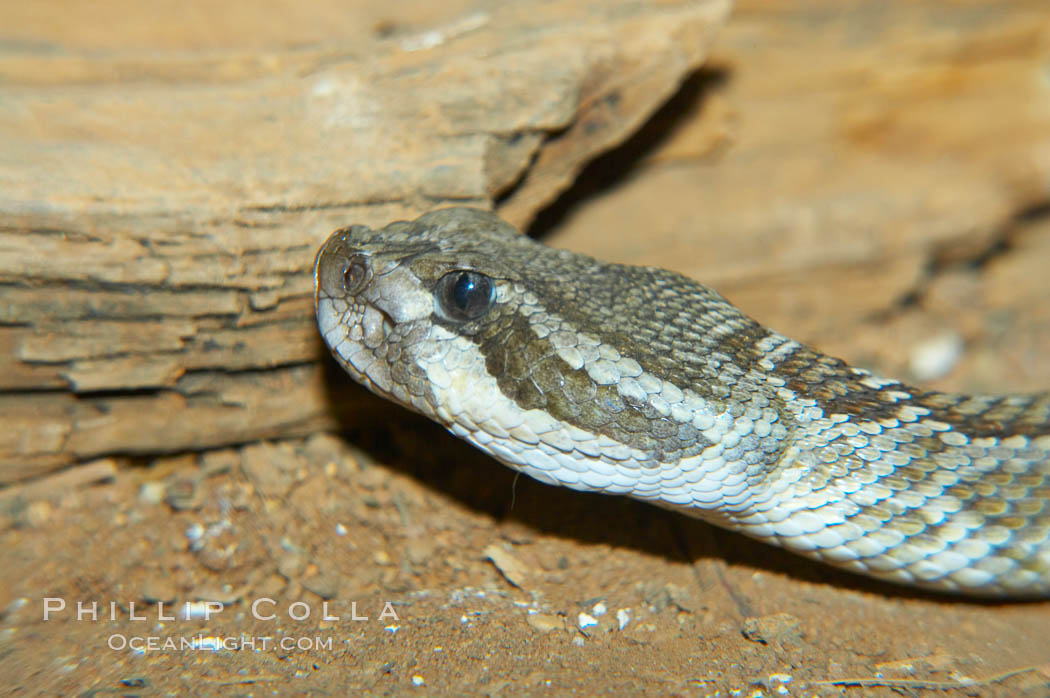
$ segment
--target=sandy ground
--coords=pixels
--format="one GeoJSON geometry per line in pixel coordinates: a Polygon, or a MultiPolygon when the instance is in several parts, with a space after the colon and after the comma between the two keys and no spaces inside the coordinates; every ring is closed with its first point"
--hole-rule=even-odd
{"type": "Polygon", "coordinates": [[[673,695],[926,695],[924,690],[975,683],[948,695],[1047,695],[1048,603],[987,604],[912,592],[840,573],[702,523],[625,499],[577,494],[520,478],[421,420],[376,403],[376,423],[352,427],[343,438],[328,435],[170,459],[141,470],[123,470],[114,482],[14,511],[17,525],[2,534],[0,675],[11,695],[340,695],[350,693],[604,694],[653,693],[673,695]],[[77,603],[97,605],[97,618],[77,617],[77,603]],[[202,600],[222,603],[210,616],[202,600]]]}

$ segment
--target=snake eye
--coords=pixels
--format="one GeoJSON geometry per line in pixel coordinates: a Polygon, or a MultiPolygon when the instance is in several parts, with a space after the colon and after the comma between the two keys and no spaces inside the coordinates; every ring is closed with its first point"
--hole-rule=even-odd
{"type": "Polygon", "coordinates": [[[349,261],[343,274],[343,285],[346,292],[352,295],[355,295],[363,290],[367,285],[371,279],[371,269],[365,257],[358,255],[354,255],[349,261]]]}
{"type": "Polygon", "coordinates": [[[495,301],[494,286],[490,278],[475,271],[459,270],[447,274],[438,281],[435,292],[435,300],[442,315],[451,320],[459,322],[467,322],[478,319],[491,309],[495,301]]]}

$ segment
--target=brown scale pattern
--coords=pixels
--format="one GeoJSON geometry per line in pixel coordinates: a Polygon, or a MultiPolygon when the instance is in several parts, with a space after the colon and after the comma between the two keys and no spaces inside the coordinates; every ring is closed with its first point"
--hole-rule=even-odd
{"type": "MultiPolygon", "coordinates": [[[[1034,438],[1050,436],[1050,424],[1045,420],[1050,395],[1010,396],[972,396],[924,391],[897,383],[874,388],[861,382],[863,376],[841,361],[801,346],[774,369],[799,396],[816,400],[826,414],[846,414],[852,422],[882,422],[881,433],[900,442],[895,450],[912,458],[911,462],[870,480],[899,492],[925,492],[929,495],[914,506],[895,506],[892,498],[878,505],[861,507],[850,519],[873,516],[887,527],[904,535],[907,543],[931,550],[958,536],[960,526],[969,529],[960,541],[981,540],[991,544],[994,555],[1013,560],[1017,568],[1046,578],[1050,567],[1036,552],[1047,548],[1050,537],[1050,444],[1038,448],[1031,445],[1034,438]],[[948,425],[950,431],[965,436],[964,444],[954,445],[937,435],[909,437],[910,432],[934,421],[948,425]],[[899,419],[907,408],[930,410],[911,426],[899,419]],[[930,505],[930,497],[948,498],[959,512],[939,518],[945,504],[930,505]],[[1023,437],[1017,445],[1005,445],[1004,441],[1023,437]],[[955,483],[945,487],[940,482],[957,478],[955,483]]],[[[846,447],[838,456],[846,471],[871,468],[846,447]]],[[[902,544],[899,554],[906,557],[909,552],[902,544]]]]}

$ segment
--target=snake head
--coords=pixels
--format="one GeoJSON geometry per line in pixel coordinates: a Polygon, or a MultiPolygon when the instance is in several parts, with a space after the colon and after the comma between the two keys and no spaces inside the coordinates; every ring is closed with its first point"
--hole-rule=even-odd
{"type": "Polygon", "coordinates": [[[492,214],[475,209],[457,208],[431,212],[414,221],[394,223],[377,231],[359,224],[335,231],[319,251],[315,264],[315,305],[321,333],[339,363],[356,379],[374,392],[438,419],[429,373],[441,373],[455,338],[475,335],[492,316],[518,274],[494,251],[517,243],[533,244],[492,214]]]}
{"type": "Polygon", "coordinates": [[[701,362],[696,345],[704,325],[746,330],[754,324],[708,289],[668,271],[603,263],[586,256],[546,247],[519,233],[491,213],[463,208],[441,210],[376,230],[356,225],[336,231],[319,251],[315,268],[318,327],[337,360],[354,379],[379,395],[422,413],[501,461],[544,481],[586,490],[629,493],[646,499],[710,504],[741,487],[756,465],[742,460],[726,461],[720,448],[708,450],[718,439],[739,439],[737,419],[767,425],[778,420],[766,394],[739,380],[740,371],[722,365],[716,351],[711,362],[701,362]],[[734,415],[728,398],[738,382],[743,388],[737,404],[747,404],[747,414],[734,415]],[[693,379],[689,371],[711,372],[713,387],[693,379]],[[680,462],[700,462],[693,475],[683,475],[680,462]],[[716,487],[724,477],[733,480],[731,489],[716,487]]]}

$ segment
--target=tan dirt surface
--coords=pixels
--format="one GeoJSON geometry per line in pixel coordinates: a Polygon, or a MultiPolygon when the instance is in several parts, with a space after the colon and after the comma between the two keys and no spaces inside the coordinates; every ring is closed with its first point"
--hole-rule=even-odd
{"type": "MultiPolygon", "coordinates": [[[[95,454],[77,465],[0,490],[0,695],[400,695],[963,696],[1050,696],[1050,602],[980,602],[912,591],[840,573],[765,545],[638,502],[552,488],[513,473],[429,423],[371,396],[320,356],[314,338],[294,343],[309,391],[293,375],[223,398],[253,400],[266,388],[269,415],[295,414],[301,400],[355,408],[331,411],[312,433],[194,451],[95,454]]],[[[711,284],[763,322],[866,367],[945,390],[1050,390],[1050,8],[1041,0],[808,0],[792,3],[739,0],[707,63],[633,139],[583,170],[574,187],[532,225],[546,241],[608,259],[669,266],[711,284]]],[[[376,32],[417,37],[479,10],[473,3],[433,5],[408,1],[357,7],[353,23],[337,3],[277,6],[261,17],[254,3],[170,6],[171,23],[126,10],[46,3],[4,8],[3,45],[29,47],[42,32],[59,32],[73,50],[105,51],[119,35],[133,48],[194,51],[233,46],[246,55],[282,46],[370,39],[376,32]]],[[[267,354],[265,332],[233,375],[256,379],[287,353],[267,354]]],[[[282,312],[297,329],[308,323],[309,304],[294,296],[282,312]]],[[[512,190],[501,201],[523,221],[535,212],[512,190]]],[[[7,444],[27,437],[17,414],[5,419],[7,444]]],[[[130,367],[87,368],[83,376],[127,375],[130,367]]],[[[305,212],[312,233],[331,213],[305,212]]],[[[177,327],[142,342],[178,341],[177,327]]],[[[168,380],[158,362],[143,381],[168,380]]],[[[296,211],[282,211],[280,226],[293,225],[296,211]]],[[[34,350],[58,351],[43,335],[34,350]]],[[[173,410],[168,428],[177,435],[180,411],[173,410]]],[[[219,295],[187,298],[206,306],[219,295]]]]}

